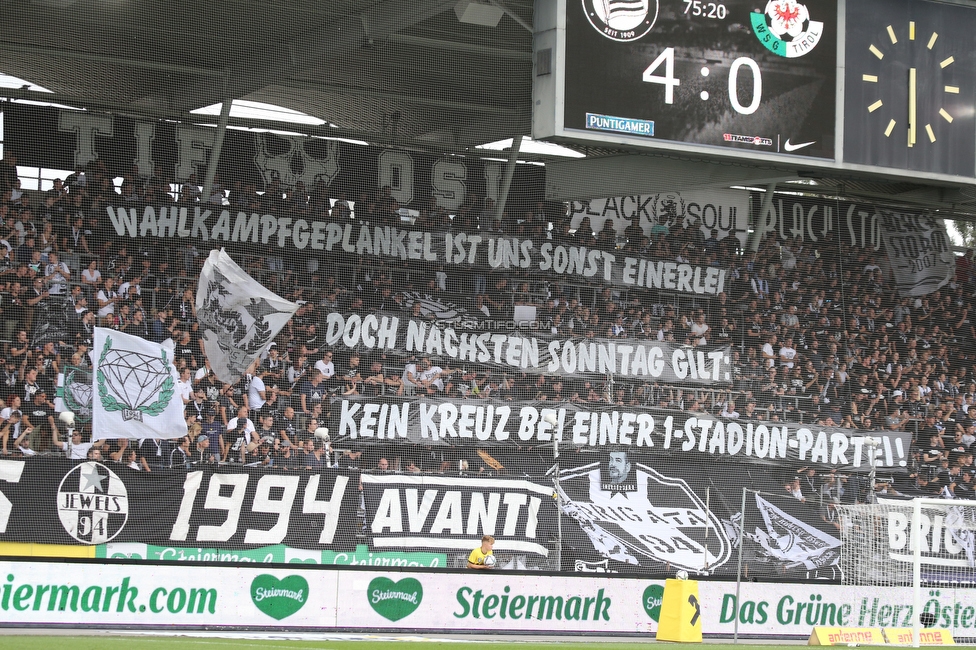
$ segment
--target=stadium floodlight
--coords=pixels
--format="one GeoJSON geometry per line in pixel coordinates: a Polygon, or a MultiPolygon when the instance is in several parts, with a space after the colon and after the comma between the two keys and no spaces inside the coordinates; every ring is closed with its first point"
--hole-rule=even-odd
{"type": "Polygon", "coordinates": [[[462,0],[453,8],[460,23],[464,23],[489,27],[497,27],[504,13],[503,9],[486,2],[480,2],[476,0],[462,0]]]}

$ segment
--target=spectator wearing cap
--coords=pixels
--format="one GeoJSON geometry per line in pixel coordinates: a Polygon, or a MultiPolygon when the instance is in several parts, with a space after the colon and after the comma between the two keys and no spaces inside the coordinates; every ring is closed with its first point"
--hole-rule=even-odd
{"type": "Polygon", "coordinates": [[[227,431],[227,427],[217,420],[217,413],[215,409],[211,407],[205,407],[201,412],[202,422],[200,433],[197,437],[198,442],[201,437],[207,437],[210,441],[209,449],[219,458],[222,454],[224,433],[227,431]]]}
{"type": "Polygon", "coordinates": [[[87,458],[88,452],[92,447],[92,442],[83,442],[83,432],[81,428],[76,428],[70,432],[70,440],[63,442],[59,442],[57,429],[54,429],[52,436],[52,442],[54,447],[63,451],[66,457],[72,460],[83,460],[87,458]]]}
{"type": "Polygon", "coordinates": [[[268,386],[277,388],[281,391],[284,390],[284,384],[286,364],[284,359],[280,355],[278,347],[276,343],[272,342],[269,347],[267,356],[262,362],[263,379],[268,386]]]}
{"type": "Polygon", "coordinates": [[[270,467],[274,463],[271,452],[271,444],[263,439],[249,444],[244,452],[243,463],[248,466],[255,467],[270,467]]]}
{"type": "Polygon", "coordinates": [[[196,440],[193,452],[190,459],[190,464],[214,464],[218,462],[218,456],[213,450],[210,438],[205,435],[199,435],[196,440]]]}

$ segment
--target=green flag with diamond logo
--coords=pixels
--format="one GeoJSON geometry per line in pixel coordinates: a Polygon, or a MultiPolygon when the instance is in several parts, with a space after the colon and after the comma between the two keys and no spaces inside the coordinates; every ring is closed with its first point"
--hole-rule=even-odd
{"type": "Polygon", "coordinates": [[[112,438],[179,438],[187,435],[183,403],[176,390],[177,375],[173,362],[173,348],[106,328],[95,328],[94,351],[92,415],[93,439],[112,438]]]}

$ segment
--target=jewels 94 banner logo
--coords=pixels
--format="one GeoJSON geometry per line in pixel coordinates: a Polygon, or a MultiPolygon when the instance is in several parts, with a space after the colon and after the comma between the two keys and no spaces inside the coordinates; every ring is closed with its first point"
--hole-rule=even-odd
{"type": "Polygon", "coordinates": [[[811,19],[810,13],[806,5],[795,0],[769,0],[763,13],[756,11],[751,14],[751,21],[754,33],[761,43],[772,53],[787,58],[797,58],[809,53],[816,47],[824,33],[824,23],[811,19]]]}
{"type": "Polygon", "coordinates": [[[70,536],[83,544],[103,544],[115,538],[123,529],[128,519],[128,494],[124,482],[111,470],[99,462],[83,462],[70,470],[61,481],[57,496],[57,506],[59,519],[70,536]]]}
{"type": "Polygon", "coordinates": [[[658,0],[582,0],[583,11],[593,28],[606,37],[613,40],[623,42],[635,41],[643,37],[653,28],[658,16],[658,0]]]}

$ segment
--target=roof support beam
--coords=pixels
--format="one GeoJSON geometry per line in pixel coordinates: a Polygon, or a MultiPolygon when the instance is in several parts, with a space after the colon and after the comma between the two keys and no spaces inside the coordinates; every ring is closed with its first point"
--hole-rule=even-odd
{"type": "Polygon", "coordinates": [[[434,39],[399,33],[395,33],[389,37],[392,42],[405,45],[411,45],[428,49],[434,49],[463,52],[500,58],[522,60],[532,62],[532,52],[526,52],[504,49],[449,40],[434,39]]]}
{"type": "Polygon", "coordinates": [[[423,105],[481,113],[508,115],[516,115],[522,112],[514,108],[510,108],[464,102],[460,102],[395,92],[382,91],[377,89],[345,85],[303,81],[294,79],[277,84],[285,87],[301,89],[310,87],[320,91],[333,92],[341,94],[397,101],[418,105],[423,105]]]}
{"type": "Polygon", "coordinates": [[[175,99],[178,108],[187,111],[218,102],[228,97],[245,97],[255,91],[271,85],[299,71],[320,65],[366,45],[369,39],[382,40],[396,32],[421,22],[454,6],[457,0],[386,0],[375,5],[361,15],[345,17],[331,24],[308,30],[306,35],[284,44],[268,44],[265,50],[243,60],[228,70],[225,95],[210,82],[194,84],[187,88],[182,88],[175,98],[157,98],[157,101],[169,102],[175,99]]]}
{"type": "Polygon", "coordinates": [[[503,175],[496,209],[495,220],[503,222],[504,213],[511,184],[517,162],[523,135],[515,135],[513,139],[509,157],[503,175]]]}
{"type": "Polygon", "coordinates": [[[224,70],[194,66],[179,65],[165,62],[107,55],[60,48],[55,48],[4,41],[0,41],[0,52],[28,54],[33,57],[47,57],[72,60],[79,60],[118,65],[125,67],[153,70],[198,76],[219,77],[224,75],[224,70]]]}
{"type": "Polygon", "coordinates": [[[217,131],[206,172],[203,187],[202,200],[209,203],[218,165],[222,150],[222,146],[227,129],[230,112],[233,102],[229,97],[223,101],[218,120],[217,131]]]}
{"type": "Polygon", "coordinates": [[[763,168],[719,162],[692,161],[661,156],[637,155],[623,155],[547,163],[546,198],[552,200],[586,199],[670,191],[687,191],[700,188],[721,188],[736,185],[763,185],[797,179],[796,171],[771,167],[763,168]]]}

